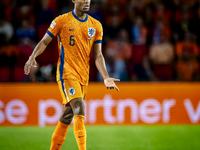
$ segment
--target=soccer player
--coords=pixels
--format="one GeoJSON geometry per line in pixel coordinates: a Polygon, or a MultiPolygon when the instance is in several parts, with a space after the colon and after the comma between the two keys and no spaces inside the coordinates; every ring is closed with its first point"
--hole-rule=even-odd
{"type": "Polygon", "coordinates": [[[93,46],[94,46],[95,59],[95,63],[104,80],[105,86],[109,89],[114,89],[119,90],[117,86],[115,85],[115,81],[119,81],[119,79],[110,78],[106,70],[104,58],[102,54],[102,43],[103,31],[101,23],[90,16],[86,14],[89,10],[91,0],[71,0],[74,4],[74,9],[73,11],[59,16],[53,20],[51,24],[46,33],[42,39],[37,45],[26,63],[24,68],[25,74],[29,74],[31,67],[37,65],[35,58],[42,53],[50,42],[56,36],[58,37],[59,53],[59,57],[57,67],[57,80],[58,84],[63,100],[63,104],[62,113],[59,121],[52,136],[52,138],[50,150],[59,150],[64,142],[67,131],[73,117],[74,117],[74,123],[73,127],[74,133],[79,149],[80,150],[86,150],[86,132],[84,124],[85,108],[84,104],[84,100],[88,83],[89,77],[89,65],[90,53],[93,46]]]}

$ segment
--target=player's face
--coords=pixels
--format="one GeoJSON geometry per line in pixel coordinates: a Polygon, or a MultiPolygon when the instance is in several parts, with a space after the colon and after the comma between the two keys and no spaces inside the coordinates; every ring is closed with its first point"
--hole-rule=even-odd
{"type": "Polygon", "coordinates": [[[73,0],[75,4],[76,9],[77,9],[82,12],[85,13],[87,13],[89,11],[91,0],[73,0]]]}

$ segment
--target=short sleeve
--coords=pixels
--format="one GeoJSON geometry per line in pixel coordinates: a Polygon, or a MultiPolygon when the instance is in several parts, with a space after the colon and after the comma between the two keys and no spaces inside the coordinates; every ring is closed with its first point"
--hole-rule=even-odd
{"type": "Polygon", "coordinates": [[[47,31],[47,34],[53,38],[60,32],[61,26],[62,24],[61,19],[62,21],[61,16],[58,16],[58,17],[54,19],[50,25],[50,26],[47,31]]]}
{"type": "Polygon", "coordinates": [[[98,22],[97,25],[96,31],[96,35],[95,39],[94,44],[98,43],[102,43],[103,34],[103,30],[102,26],[100,22],[98,22]]]}

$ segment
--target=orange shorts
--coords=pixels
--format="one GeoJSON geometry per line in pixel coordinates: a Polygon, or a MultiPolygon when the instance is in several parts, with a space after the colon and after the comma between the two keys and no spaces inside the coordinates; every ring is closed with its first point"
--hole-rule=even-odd
{"type": "Polygon", "coordinates": [[[86,90],[87,86],[81,85],[79,81],[73,80],[61,80],[57,82],[59,83],[58,84],[61,95],[63,100],[63,104],[66,104],[72,100],[76,98],[82,98],[84,99],[86,94],[86,90]]]}

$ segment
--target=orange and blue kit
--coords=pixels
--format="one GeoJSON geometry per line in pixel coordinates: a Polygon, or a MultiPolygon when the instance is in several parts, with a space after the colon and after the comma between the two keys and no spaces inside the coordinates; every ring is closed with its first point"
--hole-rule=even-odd
{"type": "Polygon", "coordinates": [[[98,43],[102,43],[103,31],[101,23],[95,19],[90,16],[86,14],[86,18],[83,20],[79,19],[75,14],[74,11],[61,15],[54,19],[51,24],[46,33],[53,38],[57,35],[58,41],[59,53],[59,57],[57,65],[57,80],[63,99],[63,103],[65,104],[71,100],[71,99],[80,97],[84,98],[85,94],[85,89],[88,84],[89,76],[89,67],[90,53],[94,44],[98,43]]]}

